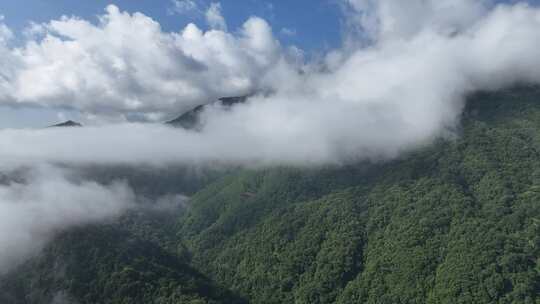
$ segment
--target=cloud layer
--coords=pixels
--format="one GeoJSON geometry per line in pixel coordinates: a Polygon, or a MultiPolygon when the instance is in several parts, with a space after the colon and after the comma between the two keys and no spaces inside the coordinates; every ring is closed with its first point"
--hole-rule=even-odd
{"type": "Polygon", "coordinates": [[[163,33],[156,22],[139,13],[130,15],[110,5],[97,26],[75,18],[66,18],[43,25],[44,39],[29,41],[23,48],[6,50],[22,68],[14,68],[14,76],[5,83],[7,100],[74,107],[96,116],[112,114],[159,118],[174,109],[187,108],[216,96],[236,95],[265,91],[231,110],[213,106],[202,113],[206,125],[199,134],[146,124],[116,125],[73,130],[0,131],[0,140],[6,148],[0,154],[5,159],[81,162],[145,162],[158,164],[203,162],[278,164],[338,163],[362,159],[392,158],[403,151],[425,143],[456,126],[466,95],[477,90],[493,90],[519,83],[540,83],[540,65],[537,52],[540,46],[540,9],[524,4],[490,6],[488,2],[467,0],[424,1],[418,0],[405,4],[399,1],[350,0],[345,3],[348,21],[364,33],[363,39],[327,54],[323,60],[305,63],[298,57],[299,52],[289,52],[281,46],[264,20],[254,17],[248,20],[236,34],[228,33],[225,28],[203,32],[191,23],[180,33],[163,33]]]}

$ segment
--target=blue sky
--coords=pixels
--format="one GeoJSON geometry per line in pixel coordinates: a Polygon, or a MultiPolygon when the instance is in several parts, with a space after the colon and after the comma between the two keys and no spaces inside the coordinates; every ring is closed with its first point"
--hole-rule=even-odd
{"type": "MultiPolygon", "coordinates": [[[[224,0],[220,1],[204,0],[194,0],[204,9],[212,2],[222,2],[222,13],[227,21],[230,29],[237,29],[249,16],[257,16],[262,17],[270,23],[278,36],[284,44],[294,44],[309,52],[321,52],[340,45],[341,41],[341,13],[337,0],[224,0]],[[280,32],[285,28],[293,31],[295,35],[286,35],[280,32]]],[[[25,28],[30,21],[39,22],[46,22],[64,15],[75,15],[90,20],[95,20],[95,16],[103,14],[104,8],[109,4],[114,4],[130,12],[141,12],[160,22],[165,31],[179,31],[189,22],[194,22],[203,28],[205,24],[202,14],[171,14],[170,11],[173,7],[172,0],[1,0],[0,5],[0,14],[5,17],[4,22],[18,33],[25,28]]],[[[494,0],[498,2],[519,2],[515,0],[494,0]]],[[[540,0],[528,0],[529,3],[538,4],[540,0]]]]}
{"type": "MultiPolygon", "coordinates": [[[[250,16],[257,16],[262,17],[271,23],[283,43],[297,45],[303,49],[317,52],[340,45],[340,17],[341,13],[336,0],[296,0],[292,1],[278,0],[221,0],[223,15],[227,21],[230,29],[236,29],[250,16]],[[291,30],[296,34],[288,35],[279,32],[285,28],[291,30]]],[[[31,21],[38,22],[46,22],[64,15],[75,15],[90,20],[95,20],[95,16],[102,14],[105,7],[109,4],[114,4],[130,12],[141,12],[160,22],[165,31],[179,31],[189,22],[193,22],[202,27],[206,26],[202,14],[191,13],[183,14],[171,14],[172,0],[92,0],[88,1],[70,0],[1,0],[0,5],[0,14],[4,15],[6,24],[17,31],[21,31],[31,21]]],[[[207,7],[212,0],[197,0],[202,9],[207,7]]]]}

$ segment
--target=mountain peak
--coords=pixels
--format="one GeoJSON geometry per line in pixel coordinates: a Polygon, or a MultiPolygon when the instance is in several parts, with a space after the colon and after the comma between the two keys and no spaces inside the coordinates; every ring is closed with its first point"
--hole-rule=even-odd
{"type": "Polygon", "coordinates": [[[72,120],[69,120],[64,122],[52,125],[49,127],[82,127],[82,124],[79,123],[72,120]]]}
{"type": "Polygon", "coordinates": [[[202,105],[199,105],[192,109],[182,114],[176,118],[172,120],[166,122],[166,124],[187,129],[197,129],[201,125],[200,118],[200,114],[206,107],[211,105],[220,104],[226,108],[231,108],[237,104],[243,103],[247,100],[249,96],[237,96],[233,97],[224,97],[220,98],[213,102],[202,105]]]}

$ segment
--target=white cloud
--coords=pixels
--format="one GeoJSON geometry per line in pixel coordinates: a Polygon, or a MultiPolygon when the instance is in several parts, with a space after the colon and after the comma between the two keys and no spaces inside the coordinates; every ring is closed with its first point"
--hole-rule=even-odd
{"type": "Polygon", "coordinates": [[[18,175],[23,181],[10,181],[0,184],[0,244],[0,273],[4,273],[37,251],[59,230],[78,225],[100,221],[117,215],[131,207],[134,197],[133,193],[124,183],[116,182],[109,185],[103,185],[89,181],[81,181],[71,180],[67,172],[48,166],[38,166],[30,170],[12,174],[18,175]]]}
{"type": "Polygon", "coordinates": [[[101,162],[200,163],[208,162],[276,164],[334,163],[361,158],[375,159],[393,157],[402,151],[426,143],[457,123],[465,95],[475,90],[496,89],[522,82],[540,83],[540,63],[537,59],[537,51],[540,47],[540,10],[523,4],[478,9],[476,3],[463,2],[446,10],[447,18],[435,18],[443,13],[434,1],[423,1],[411,6],[395,1],[380,2],[393,9],[374,15],[384,30],[377,30],[375,43],[368,47],[333,52],[331,65],[321,66],[315,63],[302,66],[302,70],[284,59],[283,50],[272,34],[270,26],[262,19],[250,18],[236,35],[217,30],[205,32],[191,23],[179,34],[163,34],[153,21],[141,15],[121,13],[113,6],[97,28],[81,20],[67,19],[51,22],[49,27],[73,40],[63,41],[53,37],[20,50],[25,61],[37,61],[37,69],[23,69],[22,75],[32,75],[32,84],[46,83],[41,92],[38,84],[17,95],[38,102],[48,102],[46,96],[52,92],[70,92],[76,105],[84,109],[116,108],[118,112],[130,110],[149,114],[180,106],[173,97],[183,96],[182,100],[231,95],[264,86],[274,89],[271,95],[252,97],[248,103],[227,112],[213,108],[204,113],[206,125],[201,133],[191,133],[158,126],[131,125],[56,131],[1,131],[0,142],[9,143],[0,153],[3,159],[24,158],[39,161],[101,162]],[[123,31],[125,24],[142,26],[137,33],[137,39],[153,42],[133,51],[117,41],[131,42],[131,38],[123,31]],[[76,55],[42,59],[34,54],[51,54],[46,50],[57,46],[76,55]],[[480,13],[474,22],[468,14],[460,14],[469,5],[480,13]],[[53,81],[45,77],[38,69],[55,70],[53,81]],[[115,98],[94,98],[108,89],[115,98]],[[412,18],[412,25],[390,26],[391,22],[403,23],[412,18]],[[101,73],[104,66],[119,70],[112,73],[101,73]],[[96,90],[87,89],[100,77],[107,78],[95,84],[96,90]],[[85,57],[86,50],[93,50],[93,57],[85,57]],[[94,76],[83,80],[78,78],[89,73],[94,76]]]}
{"type": "Polygon", "coordinates": [[[411,38],[423,31],[437,31],[446,34],[460,31],[467,28],[473,23],[485,16],[490,6],[490,0],[447,0],[433,1],[415,0],[407,1],[406,5],[402,2],[391,0],[344,0],[348,4],[346,9],[350,25],[358,28],[376,42],[392,39],[406,39],[411,38]]]}
{"type": "Polygon", "coordinates": [[[227,25],[225,20],[221,13],[222,9],[221,4],[219,3],[211,3],[208,9],[205,14],[208,25],[213,29],[221,30],[223,31],[227,31],[227,25]]]}
{"type": "Polygon", "coordinates": [[[4,44],[0,51],[4,53],[0,94],[4,102],[34,103],[46,106],[72,107],[91,114],[93,118],[129,115],[156,119],[217,97],[247,94],[262,89],[273,94],[251,98],[249,103],[229,111],[208,110],[206,127],[199,135],[155,127],[137,126],[69,131],[56,137],[66,136],[61,143],[47,137],[49,133],[35,132],[20,134],[16,131],[0,132],[0,139],[13,145],[1,152],[4,158],[28,156],[54,160],[91,161],[92,157],[108,162],[125,160],[159,162],[215,161],[276,163],[281,162],[333,162],[361,158],[393,157],[401,151],[428,141],[456,124],[467,93],[477,90],[501,88],[519,82],[540,83],[540,66],[536,50],[540,49],[540,9],[523,4],[491,6],[479,1],[415,1],[405,4],[398,1],[349,0],[352,20],[370,33],[373,43],[368,47],[350,47],[329,53],[326,63],[315,62],[304,64],[301,50],[283,50],[266,21],[252,17],[234,34],[221,30],[204,31],[189,23],[181,33],[164,33],[155,21],[139,13],[129,14],[110,5],[97,26],[80,19],[66,17],[46,23],[47,34],[42,40],[30,40],[23,48],[11,49],[4,44]],[[138,128],[136,135],[122,136],[120,132],[130,133],[129,128],[138,128]],[[139,149],[147,142],[155,143],[146,149],[139,149]],[[177,144],[169,143],[172,137],[177,144]]]}
{"type": "Polygon", "coordinates": [[[10,38],[8,29],[4,26],[0,30],[0,51],[3,55],[0,61],[5,62],[0,69],[0,102],[7,104],[33,104],[42,106],[71,108],[101,119],[123,119],[134,115],[145,118],[163,119],[189,109],[198,104],[224,96],[249,94],[263,85],[257,79],[269,72],[281,55],[279,47],[266,22],[256,18],[249,19],[237,35],[219,30],[204,32],[191,23],[181,33],[164,33],[156,21],[140,13],[128,14],[111,5],[96,25],[84,20],[67,16],[40,26],[46,31],[41,37],[32,37],[20,48],[9,48],[4,41],[10,38]],[[271,43],[271,49],[266,50],[257,45],[260,40],[271,43]],[[258,28],[252,29],[254,23],[261,24],[258,28]]]}
{"type": "MultiPolygon", "coordinates": [[[[13,32],[4,24],[0,24],[0,43],[5,46],[9,40],[11,40],[13,37],[13,32]]],[[[0,21],[2,21],[1,18],[0,21]]]]}

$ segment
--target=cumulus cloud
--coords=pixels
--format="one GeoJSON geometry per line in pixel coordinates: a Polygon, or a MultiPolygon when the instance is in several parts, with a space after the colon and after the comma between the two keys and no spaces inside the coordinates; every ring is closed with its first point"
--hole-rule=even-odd
{"type": "Polygon", "coordinates": [[[97,24],[74,17],[66,17],[43,24],[33,26],[32,32],[41,34],[31,35],[22,47],[11,48],[7,42],[13,35],[3,24],[0,28],[0,52],[2,56],[0,72],[0,102],[7,104],[29,104],[78,110],[94,118],[124,120],[132,117],[145,120],[156,120],[186,111],[196,105],[224,96],[248,94],[260,88],[259,78],[267,73],[280,58],[279,43],[273,38],[271,29],[264,20],[254,17],[248,20],[236,34],[225,32],[219,21],[219,5],[215,4],[209,10],[209,15],[217,29],[205,32],[192,23],[177,33],[163,32],[159,23],[140,13],[129,14],[112,5],[108,6],[104,15],[100,16],[97,24]],[[270,45],[260,45],[261,41],[270,45]]]}
{"type": "MultiPolygon", "coordinates": [[[[0,188],[0,241],[2,245],[0,249],[0,273],[4,273],[36,252],[58,231],[74,226],[103,220],[117,215],[131,207],[134,198],[133,191],[124,183],[118,181],[108,185],[104,185],[89,181],[80,181],[70,177],[68,172],[50,166],[40,165],[4,176],[0,188]]],[[[7,168],[3,164],[2,168],[6,173],[7,168]]]]}

